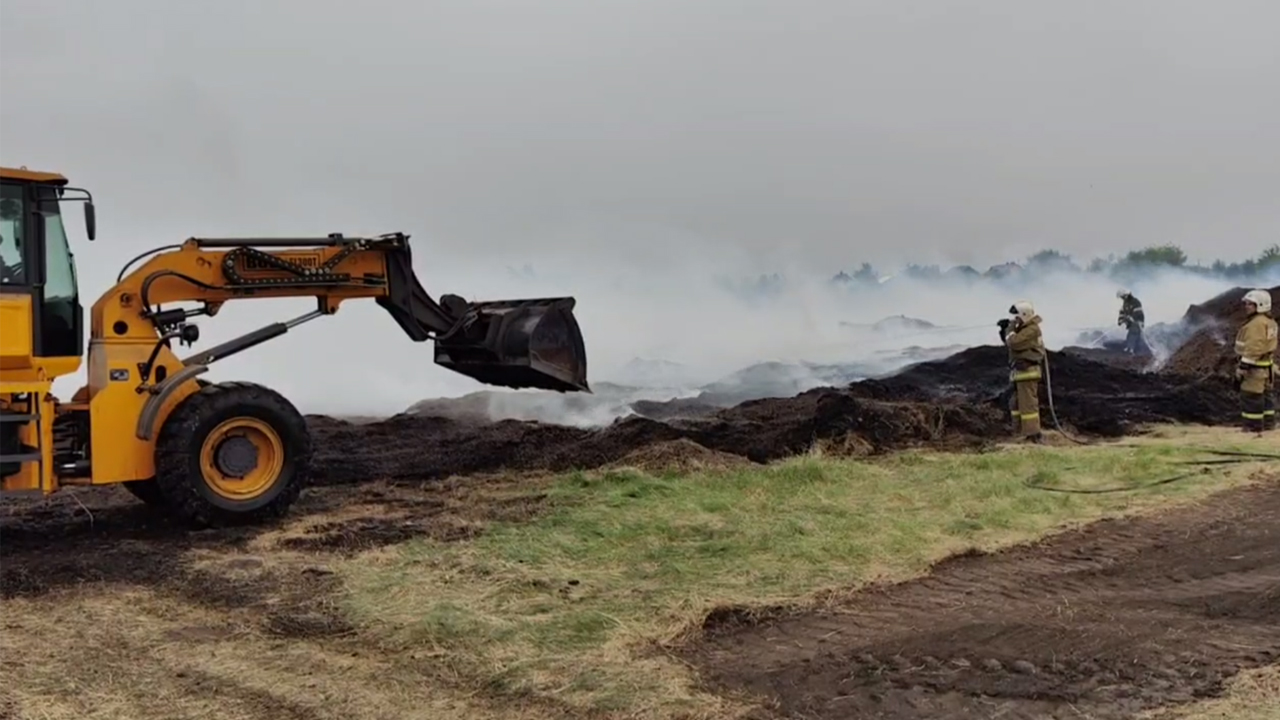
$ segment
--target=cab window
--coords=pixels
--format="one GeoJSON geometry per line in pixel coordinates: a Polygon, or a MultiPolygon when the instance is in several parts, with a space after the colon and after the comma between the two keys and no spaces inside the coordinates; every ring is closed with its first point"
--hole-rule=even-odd
{"type": "Polygon", "coordinates": [[[83,339],[80,332],[82,311],[79,302],[74,260],[65,230],[60,204],[55,200],[53,191],[37,190],[42,201],[38,207],[44,242],[44,281],[42,291],[43,300],[40,322],[42,355],[46,357],[65,357],[78,356],[83,351],[83,339]]]}
{"type": "Polygon", "coordinates": [[[77,297],[77,286],[73,256],[70,249],[59,205],[55,202],[50,201],[42,203],[41,217],[45,236],[45,273],[44,294],[45,300],[71,300],[77,297]]]}
{"type": "Polygon", "coordinates": [[[6,183],[0,186],[0,285],[27,285],[27,280],[23,252],[25,240],[24,225],[26,205],[26,199],[23,186],[6,183]]]}

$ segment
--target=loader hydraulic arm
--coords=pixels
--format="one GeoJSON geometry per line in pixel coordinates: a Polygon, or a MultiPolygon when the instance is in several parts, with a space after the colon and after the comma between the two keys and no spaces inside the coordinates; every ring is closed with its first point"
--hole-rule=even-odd
{"type": "MultiPolygon", "coordinates": [[[[573,311],[573,297],[471,302],[455,295],[443,295],[438,303],[422,288],[413,269],[407,234],[396,233],[373,237],[345,237],[337,233],[323,238],[192,238],[178,246],[164,247],[131,272],[122,271],[118,283],[94,304],[91,317],[91,339],[94,344],[147,342],[166,346],[174,338],[191,345],[200,335],[189,319],[202,315],[213,317],[227,300],[315,296],[318,309],[292,321],[274,323],[185,359],[183,365],[200,367],[284,334],[299,323],[334,313],[345,300],[372,298],[389,313],[413,341],[435,340],[435,363],[489,385],[587,392],[585,348],[573,311]],[[171,306],[180,302],[199,303],[197,308],[171,306]]],[[[144,385],[150,380],[151,367],[139,367],[144,385]]]]}

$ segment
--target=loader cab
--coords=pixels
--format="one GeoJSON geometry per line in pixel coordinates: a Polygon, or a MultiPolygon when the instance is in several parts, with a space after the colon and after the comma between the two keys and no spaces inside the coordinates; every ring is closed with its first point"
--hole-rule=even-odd
{"type": "MultiPolygon", "coordinates": [[[[22,169],[0,168],[0,300],[5,306],[6,333],[20,333],[29,337],[8,337],[5,341],[6,350],[25,347],[30,358],[80,358],[85,350],[84,313],[79,299],[77,273],[64,225],[63,210],[73,201],[85,201],[85,218],[91,239],[94,234],[94,210],[87,192],[66,186],[67,180],[59,174],[35,172],[22,169]],[[68,196],[71,191],[84,193],[85,197],[68,196]],[[17,312],[18,306],[30,308],[29,312],[17,312]]],[[[16,358],[6,351],[5,366],[15,369],[16,358]]]]}

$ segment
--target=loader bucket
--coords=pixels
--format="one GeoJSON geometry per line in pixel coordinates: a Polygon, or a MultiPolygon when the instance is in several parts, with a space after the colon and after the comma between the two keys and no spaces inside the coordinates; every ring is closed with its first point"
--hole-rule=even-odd
{"type": "Polygon", "coordinates": [[[561,392],[590,391],[587,381],[587,363],[583,338],[573,311],[575,299],[568,297],[470,302],[456,295],[442,295],[438,303],[424,290],[413,271],[407,244],[386,253],[388,293],[376,302],[387,310],[413,341],[435,340],[435,363],[488,385],[555,390],[561,392]]]}
{"type": "Polygon", "coordinates": [[[573,312],[574,298],[544,298],[469,303],[467,309],[473,320],[469,328],[453,336],[436,339],[435,360],[437,364],[486,384],[505,387],[547,389],[561,392],[590,391],[587,381],[587,364],[583,337],[573,312]]]}

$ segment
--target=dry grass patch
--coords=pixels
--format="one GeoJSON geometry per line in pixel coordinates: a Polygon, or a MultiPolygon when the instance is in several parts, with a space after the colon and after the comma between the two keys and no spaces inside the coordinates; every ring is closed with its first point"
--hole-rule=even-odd
{"type": "Polygon", "coordinates": [[[297,720],[532,720],[550,717],[545,710],[506,702],[501,708],[451,689],[448,682],[431,683],[432,669],[406,656],[385,656],[354,641],[280,639],[263,630],[257,610],[222,611],[200,607],[144,589],[111,591],[5,601],[5,624],[0,643],[0,717],[24,720],[297,720]]]}
{"type": "Polygon", "coordinates": [[[1280,667],[1273,666],[1265,668],[1243,672],[1232,681],[1223,697],[1199,702],[1187,706],[1144,714],[1144,720],[1277,720],[1280,716],[1280,667]]]}

